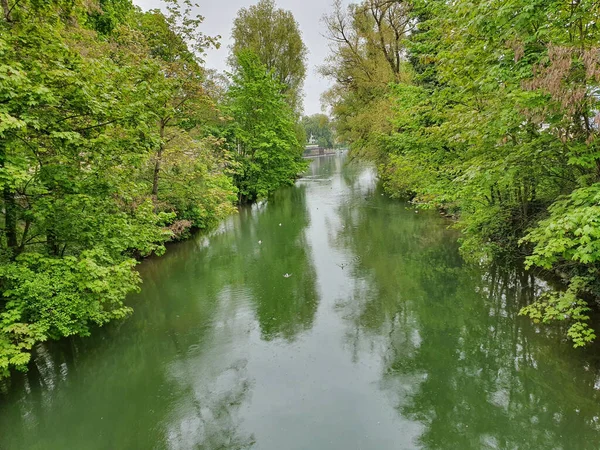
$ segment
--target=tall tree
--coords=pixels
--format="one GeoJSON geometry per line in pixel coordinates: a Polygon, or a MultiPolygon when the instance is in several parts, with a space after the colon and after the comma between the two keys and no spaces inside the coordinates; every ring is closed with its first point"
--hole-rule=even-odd
{"type": "Polygon", "coordinates": [[[0,23],[0,239],[0,377],[13,367],[24,368],[36,342],[73,335],[88,335],[93,324],[100,325],[128,314],[131,310],[123,304],[127,293],[136,290],[139,282],[135,258],[165,251],[163,245],[183,223],[201,227],[231,211],[235,193],[228,167],[229,159],[220,141],[204,136],[197,130],[205,117],[199,113],[213,108],[202,89],[202,70],[187,48],[186,26],[195,34],[196,26],[190,21],[171,20],[156,12],[144,14],[122,1],[100,3],[20,0],[9,4],[0,23]],[[152,172],[158,147],[163,149],[159,199],[151,198],[152,172]],[[161,116],[172,118],[162,137],[158,131],[161,116]],[[106,17],[98,11],[107,6],[106,17]]]}
{"type": "Polygon", "coordinates": [[[378,155],[380,135],[387,135],[392,130],[388,119],[391,115],[391,103],[388,96],[389,85],[406,79],[406,49],[407,39],[414,25],[411,14],[412,2],[408,1],[382,0],[365,0],[359,3],[346,5],[340,0],[335,0],[333,12],[324,17],[325,34],[330,42],[331,54],[320,68],[321,74],[333,80],[335,85],[324,95],[324,100],[331,104],[340,139],[351,143],[354,151],[373,156],[378,155]]]}
{"type": "Polygon", "coordinates": [[[160,175],[164,155],[170,141],[169,132],[175,128],[185,128],[189,130],[197,126],[211,103],[211,99],[204,93],[203,84],[204,77],[201,56],[207,47],[216,44],[215,38],[208,37],[199,31],[203,17],[191,13],[192,4],[188,1],[181,5],[175,1],[169,0],[166,17],[158,9],[139,15],[139,27],[147,38],[148,50],[157,64],[156,79],[152,82],[156,85],[153,108],[155,112],[158,135],[158,143],[154,160],[151,195],[158,196],[160,175]]]}
{"type": "Polygon", "coordinates": [[[571,281],[566,292],[548,294],[522,311],[537,321],[569,320],[568,336],[581,346],[595,337],[586,323],[588,306],[581,296],[585,292],[600,296],[600,240],[597,224],[600,179],[599,134],[600,33],[596,22],[600,6],[592,0],[565,2],[558,0],[493,0],[484,2],[431,0],[413,0],[409,2],[364,0],[345,9],[338,1],[333,14],[325,18],[333,51],[323,71],[336,82],[328,97],[343,137],[351,142],[353,151],[369,150],[367,155],[378,160],[387,191],[394,196],[406,196],[418,204],[441,208],[460,218],[463,252],[479,262],[497,258],[527,257],[527,265],[558,271],[571,281]],[[402,10],[406,32],[396,53],[394,27],[383,28],[378,24],[390,2],[402,10]],[[394,54],[399,56],[400,65],[394,65],[394,54]]]}
{"type": "Polygon", "coordinates": [[[230,63],[234,68],[240,65],[236,55],[245,48],[257,55],[261,63],[270,71],[280,83],[287,100],[294,111],[299,112],[302,108],[301,92],[306,73],[306,67],[307,49],[303,42],[298,24],[289,10],[277,9],[274,0],[260,0],[256,5],[240,9],[234,22],[232,37],[234,41],[230,63]]]}
{"type": "Polygon", "coordinates": [[[238,69],[233,78],[233,83],[228,93],[229,99],[228,112],[233,120],[230,131],[235,143],[235,152],[239,167],[234,179],[239,190],[240,202],[251,201],[268,195],[282,185],[291,184],[306,166],[301,157],[301,153],[295,133],[295,115],[281,94],[282,86],[259,60],[258,56],[248,50],[242,50],[237,55],[238,69]]]}

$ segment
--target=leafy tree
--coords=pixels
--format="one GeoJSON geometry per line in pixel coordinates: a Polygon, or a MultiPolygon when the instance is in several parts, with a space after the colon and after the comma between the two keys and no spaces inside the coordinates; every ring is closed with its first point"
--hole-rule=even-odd
{"type": "Polygon", "coordinates": [[[291,12],[276,8],[275,2],[271,0],[260,0],[257,4],[249,7],[240,9],[234,22],[232,37],[234,41],[230,62],[233,68],[239,68],[240,64],[236,56],[244,49],[252,51],[279,82],[289,104],[294,111],[300,111],[302,107],[301,91],[306,74],[306,67],[307,49],[303,42],[298,25],[291,12]]]}
{"type": "Polygon", "coordinates": [[[334,148],[334,133],[332,124],[328,116],[324,114],[315,114],[315,115],[303,117],[302,122],[307,139],[313,138],[314,141],[322,148],[334,148]]]}
{"type": "MultiPolygon", "coordinates": [[[[152,87],[152,95],[147,98],[147,106],[152,112],[156,126],[153,130],[154,154],[147,160],[145,165],[151,173],[149,190],[155,201],[156,210],[176,212],[177,220],[171,227],[177,237],[185,235],[190,228],[204,228],[232,211],[232,201],[235,197],[235,189],[228,174],[227,162],[229,158],[220,142],[210,138],[203,130],[219,122],[217,107],[214,100],[207,94],[205,72],[201,65],[201,53],[209,46],[218,46],[216,38],[208,37],[198,30],[204,17],[191,15],[192,4],[188,2],[181,5],[175,2],[169,2],[167,17],[157,10],[138,15],[138,26],[146,39],[146,47],[142,52],[151,55],[152,70],[148,72],[148,80],[152,87]]],[[[144,183],[147,178],[144,172],[140,182],[144,183]]]]}
{"type": "Polygon", "coordinates": [[[463,253],[481,262],[499,257],[513,259],[531,255],[527,263],[559,272],[573,282],[564,294],[551,294],[523,311],[539,320],[555,320],[561,315],[574,323],[570,336],[578,345],[590,340],[594,334],[583,324],[588,320],[581,294],[600,295],[593,215],[600,174],[598,160],[598,85],[600,81],[599,32],[596,22],[599,7],[595,2],[527,1],[453,2],[416,0],[409,2],[364,1],[344,9],[338,2],[333,13],[325,19],[334,51],[323,71],[336,81],[328,96],[341,137],[351,142],[353,153],[366,155],[378,162],[389,194],[408,197],[423,207],[438,207],[458,218],[463,234],[463,253]],[[407,33],[384,33],[377,19],[390,2],[403,11],[394,17],[403,18],[407,33]],[[395,67],[388,55],[398,47],[401,61],[395,67]]]}
{"type": "Polygon", "coordinates": [[[104,36],[112,34],[122,23],[130,19],[135,10],[133,4],[128,0],[100,0],[97,8],[88,10],[86,24],[91,28],[98,32],[99,36],[104,36]]]}
{"type": "Polygon", "coordinates": [[[380,147],[379,137],[388,135],[391,131],[389,120],[391,113],[391,103],[388,96],[388,85],[406,78],[404,55],[406,39],[412,28],[410,12],[412,7],[410,1],[367,0],[346,6],[340,1],[335,1],[333,12],[323,18],[332,52],[320,69],[321,74],[334,80],[334,86],[324,94],[324,100],[331,104],[340,141],[350,142],[355,153],[376,157],[380,147]]]}
{"type": "Polygon", "coordinates": [[[173,127],[189,130],[196,127],[206,106],[212,102],[203,92],[203,72],[200,66],[199,54],[210,41],[195,29],[201,24],[202,16],[191,17],[189,8],[183,11],[177,3],[172,3],[169,8],[169,14],[166,18],[160,11],[155,10],[140,16],[140,28],[147,38],[148,50],[156,64],[156,71],[152,82],[155,94],[151,99],[156,116],[158,139],[152,177],[152,195],[158,196],[160,174],[163,157],[168,145],[168,131],[173,127]]]}
{"type": "Polygon", "coordinates": [[[196,53],[213,40],[198,32],[199,18],[188,17],[191,4],[172,4],[167,17],[157,12],[141,13],[130,2],[72,3],[23,1],[2,4],[4,15],[0,25],[0,176],[1,205],[0,284],[0,375],[6,375],[11,368],[25,368],[34,343],[64,336],[89,334],[92,327],[127,315],[131,310],[122,303],[128,293],[138,289],[139,277],[134,270],[137,258],[164,252],[164,242],[192,227],[206,227],[233,210],[235,190],[229,169],[230,159],[224,144],[200,129],[218,121],[215,103],[205,94],[203,71],[196,53]]]}
{"type": "Polygon", "coordinates": [[[67,11],[52,3],[41,5],[22,2],[13,6],[10,19],[3,22],[1,67],[3,73],[1,90],[2,142],[0,170],[3,195],[3,263],[0,269],[3,298],[0,302],[0,371],[5,373],[10,366],[23,367],[29,358],[28,351],[36,341],[74,334],[87,334],[92,323],[101,324],[113,318],[122,317],[128,310],[122,303],[126,293],[136,289],[139,277],[131,270],[135,263],[131,256],[163,251],[161,245],[169,235],[158,225],[167,218],[157,215],[148,203],[132,201],[121,193],[127,189],[127,179],[146,151],[144,134],[147,111],[140,107],[145,88],[136,84],[134,75],[139,69],[131,65],[119,66],[111,59],[107,44],[96,41],[94,33],[80,26],[86,15],[67,11]]]}
{"type": "Polygon", "coordinates": [[[227,111],[233,120],[229,132],[235,146],[235,156],[238,166],[234,179],[239,192],[240,202],[251,201],[268,195],[282,185],[291,184],[306,166],[302,160],[295,132],[294,113],[286,102],[282,92],[282,86],[259,60],[258,56],[248,50],[243,50],[236,55],[238,70],[233,76],[233,82],[228,93],[229,101],[227,111]]]}

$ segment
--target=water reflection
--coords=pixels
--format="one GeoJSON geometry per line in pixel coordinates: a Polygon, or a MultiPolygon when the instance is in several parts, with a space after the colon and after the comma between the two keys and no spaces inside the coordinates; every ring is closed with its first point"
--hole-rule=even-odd
{"type": "Polygon", "coordinates": [[[20,376],[16,374],[4,388],[5,395],[0,399],[0,448],[62,449],[66,448],[91,449],[99,448],[239,449],[254,446],[253,432],[240,429],[239,409],[251,398],[253,381],[247,370],[247,352],[251,333],[258,327],[262,339],[292,341],[313,324],[318,301],[315,286],[315,270],[311,263],[310,246],[303,233],[309,222],[306,204],[306,187],[280,190],[267,205],[245,209],[211,236],[200,236],[194,241],[170,247],[166,257],[147,260],[140,266],[144,282],[142,293],[130,298],[136,314],[128,321],[112,324],[89,339],[73,339],[39,346],[29,372],[20,376]],[[289,278],[282,277],[286,272],[293,275],[289,278]]]}
{"type": "Polygon", "coordinates": [[[382,361],[380,388],[393,398],[399,415],[425,425],[417,441],[420,449],[543,449],[600,448],[600,401],[597,365],[589,365],[590,358],[574,351],[567,343],[557,343],[556,330],[535,327],[518,315],[519,308],[543,288],[544,283],[525,273],[514,273],[492,269],[486,272],[463,266],[453,242],[455,237],[435,220],[423,220],[424,211],[417,213],[407,205],[401,214],[377,193],[338,209],[342,224],[334,244],[354,254],[353,277],[359,281],[351,298],[339,305],[347,324],[346,340],[357,359],[366,349],[378,351],[382,361]],[[577,446],[573,442],[574,436],[585,436],[577,446]]]}
{"type": "MultiPolygon", "coordinates": [[[[193,320],[178,309],[178,302],[174,301],[169,312],[152,302],[154,296],[166,295],[160,289],[148,297],[148,308],[137,308],[138,317],[119,327],[109,328],[92,339],[75,339],[55,344],[40,346],[29,372],[22,377],[14,376],[9,394],[0,402],[0,449],[50,449],[161,448],[178,449],[201,448],[224,448],[233,449],[250,448],[253,436],[239,431],[238,410],[251,391],[251,381],[247,379],[244,360],[234,351],[224,359],[214,358],[208,371],[201,351],[219,339],[219,329],[231,333],[238,332],[241,320],[230,319],[229,329],[218,319],[222,313],[215,303],[205,302],[193,320]]],[[[193,296],[183,297],[189,301],[193,296]]]]}
{"type": "Polygon", "coordinates": [[[223,370],[212,367],[204,369],[200,383],[197,372],[190,372],[190,367],[199,368],[200,366],[183,361],[172,369],[172,375],[187,393],[186,397],[181,399],[171,411],[164,433],[165,447],[173,450],[197,448],[206,449],[224,449],[237,450],[250,448],[256,443],[252,434],[244,434],[239,429],[240,422],[237,409],[248,399],[251,383],[247,378],[246,361],[241,359],[223,370]]]}
{"type": "Polygon", "coordinates": [[[233,269],[244,274],[244,279],[239,281],[252,290],[257,315],[260,325],[263,338],[267,340],[278,338],[292,340],[301,332],[310,329],[313,323],[318,302],[316,290],[316,272],[312,264],[310,243],[306,239],[305,230],[310,222],[306,204],[306,186],[299,186],[281,190],[275,193],[269,201],[270,213],[257,215],[255,221],[244,220],[249,211],[242,212],[242,226],[237,229],[239,233],[236,238],[239,245],[238,252],[240,256],[239,266],[233,269]]]}
{"type": "Polygon", "coordinates": [[[128,299],[135,309],[133,318],[98,331],[91,339],[75,339],[39,346],[29,373],[13,377],[0,394],[0,449],[243,449],[278,450],[331,449],[586,449],[600,448],[599,348],[577,353],[558,338],[560,330],[535,326],[517,315],[519,308],[546,286],[528,274],[492,269],[485,271],[463,264],[457,250],[456,235],[436,213],[421,212],[381,195],[374,171],[357,164],[345,165],[341,157],[315,159],[307,176],[294,187],[279,191],[268,203],[245,209],[211,234],[171,247],[165,257],[147,260],[140,267],[144,281],[143,292],[128,299]]]}

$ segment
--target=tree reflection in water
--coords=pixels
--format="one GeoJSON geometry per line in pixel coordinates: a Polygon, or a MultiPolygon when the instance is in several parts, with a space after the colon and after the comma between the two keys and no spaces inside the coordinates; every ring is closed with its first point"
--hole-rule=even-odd
{"type": "Polygon", "coordinates": [[[356,280],[352,297],[339,302],[339,310],[348,325],[346,341],[356,360],[364,352],[379,353],[382,363],[380,387],[392,397],[399,415],[425,425],[417,444],[425,449],[571,449],[573,435],[584,435],[585,449],[600,449],[600,370],[592,350],[585,354],[573,350],[568,343],[560,341],[560,330],[536,326],[518,315],[519,310],[544,288],[545,282],[521,271],[504,271],[494,267],[485,270],[464,265],[458,253],[455,234],[447,229],[447,224],[424,211],[417,215],[409,204],[400,218],[397,213],[398,203],[385,199],[379,193],[339,207],[342,226],[333,237],[336,246],[349,250],[355,256],[349,269],[356,280]]]}
{"type": "Polygon", "coordinates": [[[268,203],[243,210],[215,232],[170,248],[164,258],[147,260],[140,267],[144,280],[143,293],[129,299],[136,312],[131,319],[98,331],[89,339],[76,339],[40,346],[29,373],[13,377],[0,398],[0,449],[45,449],[165,448],[174,449],[316,448],[531,449],[600,449],[598,347],[580,353],[561,340],[556,329],[535,326],[518,315],[519,308],[545,287],[543,282],[527,274],[491,268],[486,270],[464,264],[458,253],[455,234],[437,214],[424,212],[385,198],[376,187],[374,171],[356,165],[341,169],[342,158],[323,158],[315,161],[307,178],[294,188],[281,190],[268,203]]]}
{"type": "Polygon", "coordinates": [[[280,190],[267,205],[244,209],[216,232],[170,248],[165,257],[146,260],[140,267],[144,282],[142,293],[128,299],[136,311],[132,318],[96,331],[91,339],[74,339],[40,346],[29,373],[13,377],[0,404],[0,447],[33,449],[92,448],[178,448],[238,449],[251,447],[254,441],[252,434],[241,430],[238,411],[249,400],[253,382],[246,370],[246,353],[250,333],[258,327],[260,337],[266,341],[281,339],[293,342],[299,334],[311,328],[318,304],[315,284],[316,274],[310,258],[311,250],[304,233],[309,221],[306,205],[306,186],[280,190]],[[282,276],[285,272],[294,273],[288,280],[282,276]],[[72,431],[69,424],[78,424],[72,431]]]}
{"type": "MultiPolygon", "coordinates": [[[[188,395],[179,401],[176,407],[171,409],[172,413],[165,430],[165,439],[167,448],[174,450],[191,448],[239,450],[251,448],[255,443],[253,435],[242,435],[239,430],[239,421],[237,417],[237,411],[247,399],[252,383],[247,379],[246,366],[246,360],[240,360],[219,373],[209,374],[203,374],[202,382],[189,386],[190,380],[198,379],[198,373],[191,377],[189,371],[184,367],[189,365],[184,361],[179,367],[173,369],[173,375],[186,389],[188,395]]],[[[209,372],[216,372],[212,366],[209,372]]]]}
{"type": "Polygon", "coordinates": [[[268,340],[279,338],[294,340],[298,333],[311,329],[318,304],[318,296],[316,292],[316,272],[312,264],[310,246],[304,233],[310,221],[306,205],[306,189],[304,185],[277,191],[269,200],[268,209],[264,214],[256,215],[255,220],[243,220],[248,211],[242,212],[242,224],[238,229],[236,240],[240,257],[237,267],[232,270],[243,275],[243,279],[237,281],[245,284],[252,292],[257,316],[261,329],[263,339],[268,340]],[[288,278],[284,277],[286,273],[294,275],[288,278]],[[261,245],[257,246],[259,240],[263,241],[261,245]]]}

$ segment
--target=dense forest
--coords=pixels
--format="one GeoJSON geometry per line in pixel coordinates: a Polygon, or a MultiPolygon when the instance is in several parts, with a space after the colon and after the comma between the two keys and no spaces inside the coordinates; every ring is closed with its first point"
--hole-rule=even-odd
{"type": "Polygon", "coordinates": [[[596,338],[589,321],[590,302],[600,294],[600,111],[599,104],[600,66],[600,3],[589,0],[453,0],[366,0],[348,5],[337,0],[331,14],[323,18],[332,53],[320,71],[335,82],[324,98],[331,105],[340,139],[351,143],[352,154],[376,160],[389,195],[409,198],[422,208],[437,208],[458,219],[464,255],[478,261],[525,261],[526,267],[559,274],[567,285],[565,291],[548,293],[521,311],[537,322],[568,321],[568,335],[578,347],[596,338]]]}
{"type": "Polygon", "coordinates": [[[231,53],[231,74],[227,77],[205,69],[202,58],[207,47],[220,45],[218,38],[201,33],[203,17],[193,14],[197,4],[170,1],[160,10],[142,11],[127,0],[78,1],[3,0],[0,24],[0,181],[1,185],[0,296],[0,375],[7,375],[12,368],[25,369],[35,343],[73,335],[89,335],[91,328],[128,315],[132,310],[123,303],[127,294],[139,289],[140,279],[134,267],[143,256],[163,254],[166,241],[187,237],[192,230],[208,228],[235,210],[236,204],[264,198],[280,186],[292,183],[304,168],[300,92],[305,73],[306,52],[297,25],[290,13],[275,8],[273,1],[263,0],[256,6],[239,12],[234,29],[235,45],[231,53]],[[273,54],[255,45],[260,35],[283,29],[276,43],[290,52],[273,54]]]}

